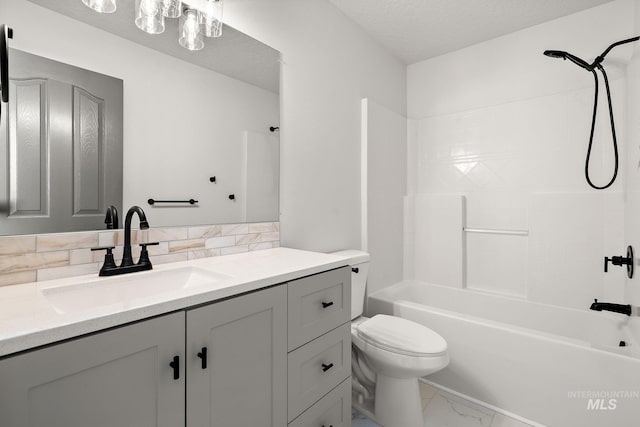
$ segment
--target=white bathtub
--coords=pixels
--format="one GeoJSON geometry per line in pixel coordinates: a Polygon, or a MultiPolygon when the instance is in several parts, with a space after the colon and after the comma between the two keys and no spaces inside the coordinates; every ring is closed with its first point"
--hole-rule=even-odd
{"type": "Polygon", "coordinates": [[[622,315],[571,309],[529,302],[519,299],[406,280],[368,297],[368,312],[392,314],[424,324],[441,334],[448,341],[451,363],[446,369],[427,378],[431,382],[535,422],[554,427],[616,427],[640,425],[640,348],[628,332],[630,321],[640,321],[622,315]],[[627,343],[626,347],[617,346],[622,339],[627,343]]]}

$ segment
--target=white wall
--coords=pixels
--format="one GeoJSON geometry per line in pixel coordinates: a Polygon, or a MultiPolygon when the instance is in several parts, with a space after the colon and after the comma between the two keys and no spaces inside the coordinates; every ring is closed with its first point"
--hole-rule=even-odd
{"type": "Polygon", "coordinates": [[[364,247],[371,255],[367,292],[370,294],[402,280],[403,254],[403,199],[406,192],[406,171],[407,155],[406,151],[407,129],[405,117],[382,106],[371,100],[364,99],[362,104],[363,136],[363,151],[366,155],[363,161],[367,163],[362,176],[366,197],[363,207],[363,221],[366,225],[364,232],[366,236],[364,247]]]}
{"type": "Polygon", "coordinates": [[[281,51],[283,56],[281,83],[281,238],[283,245],[311,250],[328,251],[360,247],[360,98],[369,98],[403,116],[406,108],[406,79],[405,66],[380,47],[326,0],[236,0],[225,3],[225,15],[231,25],[281,51]]]}
{"type": "Polygon", "coordinates": [[[242,200],[243,131],[268,132],[269,126],[277,125],[279,118],[279,104],[278,95],[174,58],[81,23],[23,0],[0,0],[0,14],[3,22],[11,25],[15,31],[12,47],[119,78],[124,80],[124,206],[140,205],[146,210],[151,226],[237,222],[242,220],[242,203],[229,201],[228,194],[235,193],[242,200]],[[198,208],[152,208],[145,202],[151,197],[158,199],[196,199],[200,201],[198,208]],[[216,175],[218,184],[211,184],[208,178],[216,175]]]}
{"type": "MultiPolygon", "coordinates": [[[[545,49],[566,50],[590,61],[611,43],[634,35],[634,1],[620,0],[409,66],[407,82],[409,126],[409,189],[417,193],[464,195],[466,199],[465,215],[467,228],[522,230],[529,236],[488,235],[467,233],[463,247],[465,287],[513,295],[536,301],[586,309],[594,297],[615,301],[622,299],[624,278],[622,269],[613,267],[607,275],[602,272],[603,257],[624,254],[624,195],[627,164],[621,161],[618,181],[610,190],[598,192],[589,188],[584,179],[584,161],[588,139],[593,98],[593,76],[569,62],[542,56],[545,49]]],[[[627,148],[625,67],[634,48],[627,46],[612,51],[605,64],[611,80],[621,160],[625,158],[627,148]]],[[[591,168],[593,182],[606,183],[612,171],[611,140],[605,99],[601,97],[591,168]]],[[[430,254],[415,254],[416,260],[430,254]]]]}

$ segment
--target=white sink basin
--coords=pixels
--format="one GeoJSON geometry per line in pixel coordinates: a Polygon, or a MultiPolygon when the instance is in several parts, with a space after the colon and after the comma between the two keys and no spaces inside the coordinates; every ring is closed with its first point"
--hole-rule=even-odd
{"type": "Polygon", "coordinates": [[[214,286],[218,283],[230,278],[229,276],[193,267],[183,267],[169,270],[151,271],[136,273],[69,285],[42,289],[42,294],[58,313],[66,313],[84,311],[89,309],[117,304],[133,305],[141,299],[150,298],[165,294],[187,289],[205,286],[214,286]]]}

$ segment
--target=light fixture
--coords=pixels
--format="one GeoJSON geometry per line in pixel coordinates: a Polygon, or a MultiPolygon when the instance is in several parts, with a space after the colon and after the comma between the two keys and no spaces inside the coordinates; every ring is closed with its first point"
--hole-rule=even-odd
{"type": "Polygon", "coordinates": [[[204,48],[203,34],[200,23],[200,12],[194,9],[188,8],[184,8],[179,24],[179,44],[183,47],[189,50],[194,51],[200,50],[204,48]]]}
{"type": "Polygon", "coordinates": [[[117,7],[116,0],[82,0],[83,4],[92,9],[98,12],[103,13],[111,13],[115,12],[117,7]]]}
{"type": "Polygon", "coordinates": [[[164,4],[163,0],[136,0],[135,7],[135,23],[138,28],[150,34],[159,34],[165,31],[165,27],[163,9],[164,4]]]}
{"type": "Polygon", "coordinates": [[[206,0],[205,6],[200,15],[201,19],[200,21],[204,28],[204,32],[207,37],[220,37],[222,34],[222,22],[223,4],[222,0],[206,0]]]}
{"type": "Polygon", "coordinates": [[[167,18],[179,18],[182,13],[182,0],[163,0],[163,15],[167,18]]]}

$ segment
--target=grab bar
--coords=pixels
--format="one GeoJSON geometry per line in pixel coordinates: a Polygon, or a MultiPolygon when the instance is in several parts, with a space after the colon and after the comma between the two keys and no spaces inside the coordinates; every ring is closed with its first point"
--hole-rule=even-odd
{"type": "Polygon", "coordinates": [[[187,203],[191,205],[197,204],[198,200],[191,199],[187,200],[156,200],[152,198],[151,198],[147,201],[149,205],[153,205],[157,203],[187,203]]]}
{"type": "Polygon", "coordinates": [[[503,235],[522,236],[528,236],[530,231],[526,230],[516,230],[498,229],[476,228],[471,228],[463,227],[464,232],[472,233],[487,234],[503,235]]]}

